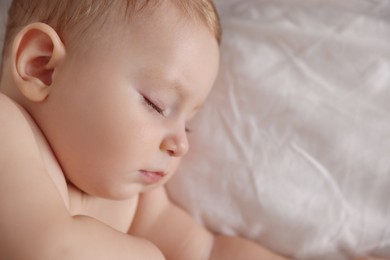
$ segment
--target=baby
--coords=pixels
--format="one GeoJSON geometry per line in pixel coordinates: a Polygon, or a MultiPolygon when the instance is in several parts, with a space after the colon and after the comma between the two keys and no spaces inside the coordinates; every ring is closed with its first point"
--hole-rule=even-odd
{"type": "Polygon", "coordinates": [[[163,187],[175,171],[180,160],[189,149],[186,124],[202,106],[215,80],[219,59],[220,25],[212,0],[116,0],[14,0],[10,8],[3,54],[0,102],[0,259],[84,259],[187,259],[284,259],[251,242],[238,238],[215,236],[197,224],[185,213],[170,202],[163,187]]]}

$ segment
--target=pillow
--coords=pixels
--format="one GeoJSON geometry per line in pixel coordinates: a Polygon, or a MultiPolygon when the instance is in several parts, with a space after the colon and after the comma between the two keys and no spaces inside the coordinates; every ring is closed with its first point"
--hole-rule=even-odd
{"type": "Polygon", "coordinates": [[[349,259],[353,256],[367,254],[390,257],[390,118],[388,114],[390,109],[390,2],[385,0],[366,1],[292,0],[218,0],[217,4],[224,30],[221,52],[221,69],[215,86],[204,108],[189,126],[193,130],[189,135],[191,150],[184,160],[176,175],[168,185],[170,196],[175,202],[190,212],[198,221],[217,233],[242,236],[252,239],[278,253],[298,259],[349,259]]]}

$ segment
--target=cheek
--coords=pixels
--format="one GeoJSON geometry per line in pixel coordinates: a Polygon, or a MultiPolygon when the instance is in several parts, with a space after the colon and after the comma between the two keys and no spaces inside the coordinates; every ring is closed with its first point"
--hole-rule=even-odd
{"type": "Polygon", "coordinates": [[[154,159],[158,156],[159,151],[162,138],[162,126],[157,122],[160,122],[158,117],[150,112],[150,109],[136,96],[138,94],[125,92],[118,96],[114,95],[109,101],[104,104],[104,109],[100,113],[104,118],[102,137],[110,141],[104,146],[110,150],[114,160],[119,164],[124,162],[138,165],[154,159]]]}
{"type": "Polygon", "coordinates": [[[54,127],[55,140],[62,140],[57,145],[59,153],[62,153],[65,162],[72,162],[72,168],[76,168],[83,171],[98,170],[114,170],[113,168],[120,170],[127,167],[131,167],[131,163],[146,157],[149,157],[157,145],[156,140],[157,134],[150,130],[155,128],[150,120],[146,117],[139,101],[133,94],[128,91],[119,89],[112,89],[111,91],[95,85],[83,88],[83,91],[76,92],[75,88],[72,92],[78,95],[63,93],[56,95],[62,99],[55,104],[63,103],[57,106],[56,110],[59,111],[56,115],[58,123],[54,127]],[[71,158],[78,158],[76,161],[71,158]]]}
{"type": "Polygon", "coordinates": [[[92,131],[88,136],[90,144],[101,146],[96,148],[119,158],[124,157],[135,156],[143,151],[147,153],[150,146],[152,146],[154,141],[153,126],[144,115],[141,106],[134,98],[127,95],[113,95],[109,94],[106,98],[96,97],[94,101],[94,109],[86,111],[88,119],[86,122],[90,124],[86,127],[92,131]]]}

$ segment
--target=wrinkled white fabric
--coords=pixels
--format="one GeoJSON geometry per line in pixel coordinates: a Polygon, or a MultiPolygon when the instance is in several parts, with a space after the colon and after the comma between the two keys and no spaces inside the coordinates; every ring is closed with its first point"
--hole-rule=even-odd
{"type": "Polygon", "coordinates": [[[390,258],[390,0],[359,0],[347,1],[325,0],[221,0],[217,2],[221,15],[224,32],[221,50],[221,70],[215,87],[204,109],[189,126],[193,131],[190,135],[191,150],[169,187],[172,198],[213,231],[225,234],[238,234],[255,240],[276,252],[299,259],[348,259],[355,255],[370,253],[390,258]]]}

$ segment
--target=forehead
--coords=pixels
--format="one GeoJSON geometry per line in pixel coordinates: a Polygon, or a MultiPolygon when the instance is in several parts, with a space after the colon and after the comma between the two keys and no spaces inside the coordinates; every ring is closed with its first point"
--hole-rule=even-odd
{"type": "Polygon", "coordinates": [[[129,45],[123,46],[122,50],[131,54],[133,59],[142,69],[143,73],[152,77],[158,78],[159,74],[163,73],[167,79],[180,85],[184,82],[193,82],[196,84],[210,84],[210,82],[200,82],[201,79],[209,79],[213,82],[219,63],[219,47],[216,39],[213,33],[203,22],[194,20],[187,16],[170,1],[164,1],[165,4],[148,11],[144,11],[144,15],[138,17],[133,20],[126,26],[122,28],[124,32],[119,38],[121,42],[129,45]]]}
{"type": "Polygon", "coordinates": [[[212,32],[204,23],[190,19],[170,1],[165,2],[157,7],[144,10],[126,22],[115,18],[104,26],[100,34],[86,44],[86,56],[92,56],[95,61],[92,66],[110,66],[109,70],[120,71],[134,78],[146,78],[151,82],[168,82],[177,87],[195,89],[195,87],[203,86],[212,87],[217,72],[219,60],[219,49],[217,41],[212,32]]]}

